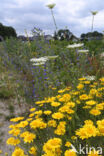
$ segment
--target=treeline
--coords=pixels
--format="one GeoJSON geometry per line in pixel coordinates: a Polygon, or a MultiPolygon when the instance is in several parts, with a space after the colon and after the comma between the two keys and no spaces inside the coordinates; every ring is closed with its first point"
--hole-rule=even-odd
{"type": "Polygon", "coordinates": [[[83,34],[85,33],[81,34],[80,38],[82,39],[80,40],[90,40],[95,39],[99,40],[103,38],[103,34],[96,31],[92,32],[89,32],[85,34],[83,34]]]}
{"type": "Polygon", "coordinates": [[[0,36],[4,38],[2,39],[4,39],[12,37],[17,37],[17,36],[16,32],[14,28],[10,26],[4,26],[1,22],[0,25],[0,36]]]}

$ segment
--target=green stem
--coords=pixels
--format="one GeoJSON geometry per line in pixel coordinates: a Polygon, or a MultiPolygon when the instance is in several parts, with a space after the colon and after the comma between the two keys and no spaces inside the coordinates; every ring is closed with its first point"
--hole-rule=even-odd
{"type": "Polygon", "coordinates": [[[56,30],[57,32],[57,27],[55,19],[52,8],[51,11],[51,12],[53,19],[56,30]]]}
{"type": "Polygon", "coordinates": [[[94,14],[92,18],[92,22],[91,33],[93,31],[93,27],[94,21],[94,14]]]}

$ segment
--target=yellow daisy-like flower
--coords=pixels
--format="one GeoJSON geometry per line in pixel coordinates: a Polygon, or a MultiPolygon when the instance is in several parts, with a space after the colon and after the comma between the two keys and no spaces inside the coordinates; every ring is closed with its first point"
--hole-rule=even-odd
{"type": "Polygon", "coordinates": [[[66,150],[64,154],[64,156],[77,156],[76,152],[70,149],[68,150],[66,150]]]}
{"type": "Polygon", "coordinates": [[[88,155],[89,156],[101,156],[103,155],[99,155],[99,151],[92,150],[94,151],[90,151],[88,155]]]}
{"type": "Polygon", "coordinates": [[[52,112],[49,110],[45,111],[44,112],[45,115],[50,115],[52,112]]]}
{"type": "Polygon", "coordinates": [[[84,85],[82,84],[78,84],[77,89],[80,90],[84,88],[84,85]]]}
{"type": "Polygon", "coordinates": [[[63,114],[59,112],[55,113],[52,114],[52,118],[59,120],[63,118],[64,118],[64,114],[63,114]]]}
{"type": "Polygon", "coordinates": [[[78,79],[79,81],[83,81],[87,79],[84,77],[78,79]]]}
{"type": "Polygon", "coordinates": [[[14,136],[18,136],[19,135],[21,130],[17,128],[13,128],[13,129],[8,132],[8,133],[13,135],[14,136]]]}
{"type": "Polygon", "coordinates": [[[101,114],[101,111],[97,109],[91,109],[89,113],[95,116],[96,116],[101,114]]]}
{"type": "Polygon", "coordinates": [[[57,128],[54,132],[55,134],[60,135],[64,135],[66,131],[66,123],[67,122],[64,121],[60,122],[58,126],[57,127],[57,128]]]}
{"type": "Polygon", "coordinates": [[[37,148],[33,146],[32,146],[29,151],[29,153],[33,155],[34,156],[38,155],[37,154],[37,148]]]}
{"type": "Polygon", "coordinates": [[[35,111],[37,109],[35,108],[31,108],[30,111],[31,112],[35,111]]]}
{"type": "Polygon", "coordinates": [[[97,123],[99,131],[102,136],[104,136],[104,119],[102,120],[98,120],[97,123]]]}
{"type": "Polygon", "coordinates": [[[104,82],[104,77],[103,77],[99,79],[101,82],[104,82]]]}
{"type": "Polygon", "coordinates": [[[70,147],[71,145],[71,144],[68,140],[65,144],[66,147],[70,147]]]}
{"type": "Polygon", "coordinates": [[[34,120],[30,123],[30,127],[34,129],[38,128],[42,129],[46,128],[47,124],[43,122],[41,118],[37,118],[39,119],[34,120]]]}
{"type": "Polygon", "coordinates": [[[47,153],[50,151],[54,151],[52,152],[58,151],[56,150],[60,148],[62,144],[62,140],[59,138],[54,138],[49,140],[44,144],[43,149],[43,151],[47,153]]]}
{"type": "Polygon", "coordinates": [[[80,100],[88,100],[89,98],[87,94],[83,94],[79,96],[80,100]]]}
{"type": "Polygon", "coordinates": [[[36,137],[36,135],[32,133],[26,133],[28,134],[24,137],[24,141],[25,143],[29,143],[33,142],[33,141],[36,137]]]}
{"type": "Polygon", "coordinates": [[[89,105],[95,105],[96,103],[96,101],[92,100],[86,101],[86,104],[89,105]]]}
{"type": "Polygon", "coordinates": [[[23,128],[27,126],[28,125],[28,121],[21,121],[18,125],[19,128],[23,128]]]}
{"type": "Polygon", "coordinates": [[[1,155],[3,153],[1,149],[0,152],[1,155]]]}
{"type": "Polygon", "coordinates": [[[18,139],[14,139],[16,138],[12,137],[7,140],[7,144],[10,145],[15,146],[20,143],[20,140],[18,139]]]}
{"type": "Polygon", "coordinates": [[[51,127],[56,127],[57,125],[56,121],[54,120],[49,120],[48,122],[48,126],[51,127]]]}
{"type": "Polygon", "coordinates": [[[22,149],[18,147],[19,148],[15,148],[14,153],[13,151],[12,156],[27,156],[24,154],[24,150],[22,150],[22,149]]]}
{"type": "Polygon", "coordinates": [[[51,106],[56,107],[60,106],[60,103],[58,102],[53,102],[52,101],[51,106]]]}
{"type": "Polygon", "coordinates": [[[17,122],[24,119],[24,117],[18,117],[10,119],[10,121],[15,122],[17,122]]]}

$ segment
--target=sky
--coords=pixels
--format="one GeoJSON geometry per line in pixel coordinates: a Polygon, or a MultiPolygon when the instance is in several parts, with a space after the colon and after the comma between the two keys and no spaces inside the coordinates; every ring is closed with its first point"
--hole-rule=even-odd
{"type": "Polygon", "coordinates": [[[56,22],[58,29],[65,29],[66,26],[72,33],[78,37],[83,33],[86,33],[91,31],[92,17],[91,11],[98,11],[98,12],[94,18],[94,31],[98,31],[100,32],[104,31],[104,0],[0,0],[0,7],[1,5],[0,12],[0,22],[4,25],[8,26],[12,26],[16,31],[18,35],[22,35],[25,34],[25,28],[29,35],[33,35],[31,31],[34,27],[41,28],[46,34],[50,34],[54,33],[55,29],[55,28],[51,14],[50,10],[46,5],[54,3],[57,5],[53,8],[53,10],[56,22]]]}

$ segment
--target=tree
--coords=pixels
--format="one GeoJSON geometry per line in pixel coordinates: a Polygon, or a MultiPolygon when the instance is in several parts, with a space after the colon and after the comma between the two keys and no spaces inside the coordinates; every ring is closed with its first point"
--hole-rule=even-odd
{"type": "Polygon", "coordinates": [[[12,37],[17,37],[17,36],[16,32],[14,28],[9,26],[4,26],[1,22],[0,24],[0,37],[1,35],[4,39],[12,37]]]}
{"type": "Polygon", "coordinates": [[[81,34],[80,38],[82,39],[80,40],[87,40],[98,39],[102,39],[103,38],[103,34],[96,31],[92,32],[89,32],[85,34],[81,34]]]}
{"type": "Polygon", "coordinates": [[[72,33],[67,29],[60,29],[60,31],[59,29],[57,33],[55,33],[55,39],[56,37],[57,35],[57,39],[62,40],[70,40],[70,38],[72,35],[72,33]]]}

